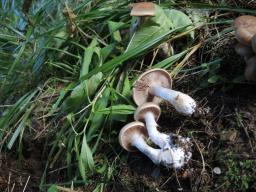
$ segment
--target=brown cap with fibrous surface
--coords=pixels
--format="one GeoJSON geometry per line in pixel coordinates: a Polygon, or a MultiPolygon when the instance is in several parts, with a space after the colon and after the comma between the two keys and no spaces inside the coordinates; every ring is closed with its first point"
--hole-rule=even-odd
{"type": "Polygon", "coordinates": [[[256,17],[248,15],[243,15],[245,16],[241,16],[235,19],[234,24],[234,25],[236,36],[239,42],[246,45],[250,45],[252,37],[256,34],[256,17]]]}
{"type": "Polygon", "coordinates": [[[135,83],[134,85],[133,92],[133,97],[134,101],[138,106],[144,103],[149,102],[153,102],[157,104],[161,102],[162,100],[161,98],[150,95],[149,90],[150,87],[156,86],[160,86],[166,88],[171,88],[172,86],[172,79],[167,71],[166,71],[162,69],[154,69],[147,71],[141,75],[135,83]]]}
{"type": "Polygon", "coordinates": [[[254,52],[255,54],[256,52],[256,34],[255,34],[252,39],[251,45],[254,52]]]}
{"type": "Polygon", "coordinates": [[[131,4],[132,8],[130,15],[133,16],[155,16],[155,7],[154,3],[148,2],[142,2],[138,3],[135,3],[131,4]]]}
{"type": "Polygon", "coordinates": [[[124,126],[121,130],[119,134],[119,141],[120,145],[127,151],[134,152],[138,150],[132,145],[133,140],[136,135],[142,136],[145,140],[148,138],[148,134],[146,129],[143,123],[139,122],[133,122],[124,126]]]}
{"type": "Polygon", "coordinates": [[[157,121],[159,117],[161,112],[160,107],[156,104],[152,102],[147,102],[149,103],[145,103],[139,106],[135,112],[134,117],[135,120],[138,121],[144,121],[144,116],[147,112],[151,112],[154,116],[156,121],[157,121]]]}
{"type": "Polygon", "coordinates": [[[240,43],[239,43],[235,46],[235,50],[237,54],[245,58],[245,60],[246,60],[250,58],[254,55],[252,48],[250,46],[244,45],[240,43]]]}
{"type": "Polygon", "coordinates": [[[256,81],[256,56],[255,56],[251,58],[246,61],[247,66],[246,67],[245,72],[245,76],[248,81],[256,81]]]}

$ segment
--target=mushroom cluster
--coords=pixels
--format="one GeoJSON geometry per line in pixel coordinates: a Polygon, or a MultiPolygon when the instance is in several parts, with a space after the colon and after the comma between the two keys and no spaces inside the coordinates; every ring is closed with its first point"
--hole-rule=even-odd
{"type": "Polygon", "coordinates": [[[191,150],[192,145],[189,138],[178,136],[176,136],[177,140],[175,143],[174,138],[174,134],[170,133],[170,134],[161,133],[158,129],[157,121],[160,116],[161,111],[158,104],[163,100],[165,100],[171,104],[175,108],[177,112],[190,117],[195,111],[196,107],[196,101],[186,94],[172,89],[172,80],[168,72],[162,69],[152,69],[142,74],[137,80],[134,85],[133,92],[133,98],[138,107],[134,114],[135,121],[124,126],[120,131],[119,138],[120,145],[126,150],[132,152],[138,150],[145,154],[149,158],[157,165],[161,164],[170,168],[180,168],[186,164],[190,159],[192,155],[191,150]],[[149,138],[155,145],[159,147],[157,150],[146,143],[149,138]]]}
{"type": "Polygon", "coordinates": [[[234,23],[235,33],[237,39],[239,43],[236,45],[235,50],[237,54],[243,57],[246,63],[245,76],[247,80],[252,81],[256,81],[256,16],[245,15],[239,17],[235,19],[234,23]]]}

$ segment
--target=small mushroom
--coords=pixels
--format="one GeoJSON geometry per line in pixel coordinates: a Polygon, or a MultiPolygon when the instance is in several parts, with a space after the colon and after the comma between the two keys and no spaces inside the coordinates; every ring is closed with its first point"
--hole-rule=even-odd
{"type": "Polygon", "coordinates": [[[124,126],[121,130],[119,134],[119,142],[122,147],[126,150],[132,152],[136,151],[137,148],[140,151],[153,161],[152,162],[158,165],[161,164],[167,167],[171,167],[178,168],[182,167],[190,158],[191,157],[191,153],[186,154],[184,150],[182,148],[178,147],[171,148],[170,150],[166,150],[164,151],[160,149],[155,149],[151,147],[146,143],[146,139],[148,138],[147,131],[143,123],[139,122],[133,122],[124,126]]]}
{"type": "Polygon", "coordinates": [[[238,55],[244,57],[244,60],[248,60],[250,58],[254,55],[252,48],[249,46],[244,45],[240,43],[239,43],[235,46],[235,50],[238,55]]]}
{"type": "Polygon", "coordinates": [[[139,3],[135,3],[131,4],[132,9],[130,14],[131,16],[135,16],[137,17],[135,21],[131,27],[130,30],[130,38],[131,38],[139,26],[141,22],[142,18],[143,17],[147,18],[148,17],[155,16],[155,5],[153,3],[149,2],[141,2],[139,3]]]}
{"type": "Polygon", "coordinates": [[[236,35],[236,37],[240,43],[250,46],[251,45],[251,41],[252,37],[256,34],[256,17],[248,15],[243,15],[245,16],[241,16],[235,19],[234,24],[235,31],[236,35]]]}
{"type": "Polygon", "coordinates": [[[255,56],[251,58],[246,61],[247,66],[246,67],[245,72],[245,76],[248,81],[256,81],[256,56],[255,56]]]}
{"type": "Polygon", "coordinates": [[[252,47],[253,52],[256,53],[256,34],[255,34],[252,39],[251,45],[252,47]]]}
{"type": "Polygon", "coordinates": [[[196,103],[194,99],[193,99],[188,95],[171,89],[172,85],[172,80],[168,72],[162,69],[152,69],[142,74],[135,83],[133,90],[133,98],[136,104],[140,105],[147,102],[161,103],[162,99],[166,100],[171,103],[178,112],[184,115],[191,116],[195,111],[196,107],[196,103]]]}
{"type": "Polygon", "coordinates": [[[150,102],[146,103],[145,103],[138,107],[134,115],[134,119],[137,121],[144,121],[146,124],[147,131],[149,136],[153,143],[154,143],[157,145],[162,149],[170,149],[171,147],[171,139],[169,135],[162,133],[160,133],[157,129],[157,125],[156,121],[157,121],[160,115],[161,111],[159,106],[154,103],[150,102]]]}

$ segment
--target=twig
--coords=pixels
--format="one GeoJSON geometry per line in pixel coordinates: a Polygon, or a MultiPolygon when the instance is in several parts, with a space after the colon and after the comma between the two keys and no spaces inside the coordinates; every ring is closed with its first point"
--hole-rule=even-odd
{"type": "Polygon", "coordinates": [[[57,186],[57,189],[62,191],[69,192],[78,192],[76,191],[68,188],[60,187],[62,186],[57,186]]]}
{"type": "Polygon", "coordinates": [[[192,137],[192,138],[200,154],[202,161],[203,167],[201,173],[202,175],[205,171],[205,163],[204,158],[200,149],[200,148],[195,140],[193,136],[192,137]]]}
{"type": "MultiPolygon", "coordinates": [[[[180,183],[177,175],[177,171],[175,167],[174,169],[175,173],[175,177],[180,189],[183,190],[183,189],[180,183]]],[[[179,189],[179,191],[180,191],[180,190],[179,189]]]]}
{"type": "Polygon", "coordinates": [[[29,175],[24,187],[23,192],[25,192],[25,190],[30,179],[30,175],[29,175]]]}
{"type": "Polygon", "coordinates": [[[8,181],[8,192],[11,191],[9,189],[11,176],[11,172],[9,172],[8,181]]]}
{"type": "Polygon", "coordinates": [[[13,191],[15,187],[15,182],[12,187],[11,192],[13,192],[13,191]]]}

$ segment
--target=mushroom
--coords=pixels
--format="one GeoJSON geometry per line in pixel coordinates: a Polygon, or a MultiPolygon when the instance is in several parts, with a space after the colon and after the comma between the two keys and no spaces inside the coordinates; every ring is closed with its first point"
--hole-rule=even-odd
{"type": "Polygon", "coordinates": [[[135,83],[133,90],[133,98],[135,102],[138,106],[144,103],[149,102],[153,102],[157,104],[161,102],[162,100],[163,99],[169,101],[174,107],[178,112],[184,115],[190,116],[194,113],[196,108],[196,104],[195,100],[188,95],[181,92],[177,91],[171,89],[172,85],[172,80],[168,72],[162,69],[152,69],[142,74],[135,83]]]}
{"type": "Polygon", "coordinates": [[[246,67],[245,72],[245,76],[248,81],[256,81],[256,56],[255,56],[251,58],[246,61],[247,66],[246,67]]]}
{"type": "Polygon", "coordinates": [[[147,144],[145,140],[148,138],[147,131],[143,123],[139,122],[133,122],[124,126],[121,130],[119,134],[119,142],[122,147],[126,150],[131,152],[135,152],[136,150],[137,149],[147,156],[147,157],[151,159],[153,163],[158,165],[161,164],[167,167],[171,167],[178,168],[182,167],[191,158],[191,154],[190,152],[186,153],[182,148],[178,147],[174,147],[169,150],[164,151],[160,149],[156,149],[151,147],[147,144]]]}
{"type": "Polygon", "coordinates": [[[153,143],[154,143],[160,147],[162,149],[170,149],[171,147],[171,139],[169,135],[162,133],[160,133],[157,129],[157,125],[156,121],[157,121],[160,115],[161,111],[159,106],[152,102],[147,102],[149,103],[145,103],[138,107],[134,115],[134,119],[137,121],[144,121],[146,124],[147,131],[149,136],[153,143]]]}
{"type": "Polygon", "coordinates": [[[252,39],[251,42],[252,49],[254,52],[255,54],[256,52],[256,34],[255,34],[252,39]]]}
{"type": "Polygon", "coordinates": [[[135,3],[131,4],[132,9],[130,14],[131,16],[135,16],[137,17],[130,30],[130,38],[131,38],[137,29],[141,22],[143,16],[144,17],[146,18],[150,16],[155,16],[155,7],[154,3],[148,2],[141,2],[139,3],[135,3]]]}
{"type": "Polygon", "coordinates": [[[240,43],[250,46],[251,45],[251,41],[252,37],[256,34],[256,17],[248,15],[243,15],[245,16],[241,16],[235,19],[234,24],[235,31],[236,35],[236,37],[240,43]]]}
{"type": "Polygon", "coordinates": [[[235,50],[238,55],[244,57],[244,59],[245,61],[252,57],[254,54],[252,48],[250,46],[244,45],[240,43],[239,43],[235,46],[235,50]]]}

